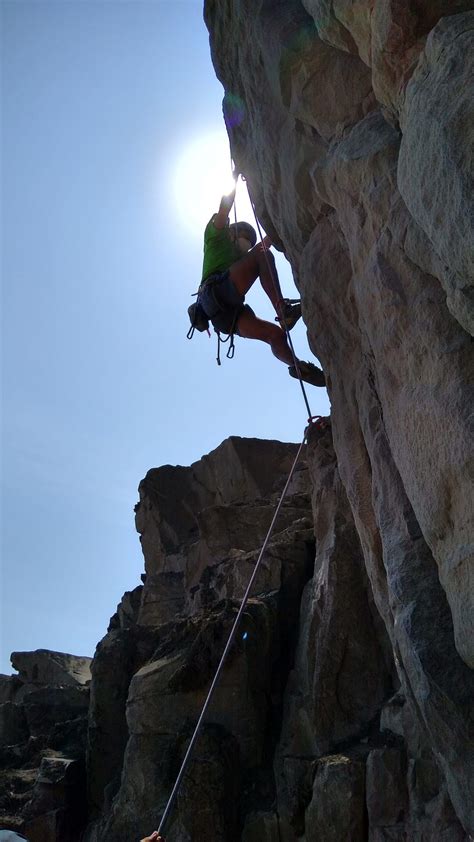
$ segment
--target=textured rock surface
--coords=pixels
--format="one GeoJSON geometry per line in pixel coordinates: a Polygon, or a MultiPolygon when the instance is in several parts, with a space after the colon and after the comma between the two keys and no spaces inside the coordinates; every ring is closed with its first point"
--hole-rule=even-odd
{"type": "MultiPolygon", "coordinates": [[[[473,3],[459,0],[206,0],[205,9],[215,69],[225,88],[224,110],[235,162],[245,175],[262,223],[291,262],[301,298],[310,347],[325,369],[332,408],[331,431],[312,431],[192,758],[167,829],[167,842],[466,842],[474,837],[474,618],[472,469],[473,325],[472,103],[473,3]]],[[[297,446],[231,438],[190,467],[166,466],[147,472],[135,514],[145,560],[143,583],[124,596],[93,661],[87,759],[88,821],[85,842],[139,839],[158,825],[297,446]]],[[[38,841],[66,842],[74,809],[69,785],[80,772],[77,721],[56,716],[57,685],[38,688],[31,659],[22,667],[23,679],[0,677],[3,809],[27,815],[38,841]],[[7,726],[24,742],[8,745],[7,726]]],[[[87,690],[75,681],[67,688],[70,711],[87,690]]]]}
{"type": "MultiPolygon", "coordinates": [[[[245,588],[297,449],[296,445],[232,438],[189,468],[167,466],[150,471],[140,486],[140,501],[135,511],[145,559],[146,581],[134,598],[126,594],[125,603],[135,607],[126,611],[121,605],[96,653],[93,665],[88,759],[90,807],[96,819],[89,829],[89,839],[138,837],[158,823],[190,734],[197,719],[230,630],[238,602],[245,588]]],[[[240,629],[212,703],[212,709],[182,787],[166,840],[202,839],[239,840],[245,823],[248,838],[262,825],[267,836],[275,822],[260,815],[274,803],[275,791],[272,764],[280,727],[283,694],[296,643],[302,589],[312,573],[314,540],[307,470],[303,462],[297,469],[240,629]]]]}
{"type": "MultiPolygon", "coordinates": [[[[314,576],[305,589],[302,600],[299,637],[294,664],[286,689],[282,730],[275,766],[279,796],[279,815],[302,830],[303,824],[294,795],[310,764],[312,769],[316,759],[336,747],[366,737],[384,702],[390,696],[393,683],[391,653],[387,658],[389,643],[370,599],[370,591],[363,564],[362,554],[348,502],[338,472],[330,434],[326,432],[309,450],[308,466],[312,476],[318,478],[312,494],[316,548],[314,576]]],[[[313,802],[320,802],[319,788],[327,789],[339,776],[329,759],[329,782],[320,772],[313,802]]],[[[321,807],[320,818],[316,821],[316,807],[314,803],[310,811],[311,823],[321,823],[326,808],[321,807]]],[[[333,839],[343,838],[341,827],[336,822],[333,839]]],[[[349,833],[350,821],[345,833],[349,833]]]]}
{"type": "Polygon", "coordinates": [[[20,670],[19,675],[0,677],[0,827],[23,832],[30,842],[76,842],[86,821],[85,774],[85,753],[89,703],[90,659],[44,650],[32,652],[12,653],[12,664],[20,670]]]}
{"type": "Polygon", "coordinates": [[[403,132],[399,156],[398,179],[401,194],[412,216],[425,233],[440,265],[439,278],[446,292],[448,308],[468,332],[474,333],[472,282],[474,274],[474,219],[472,205],[474,182],[474,104],[472,94],[472,81],[474,73],[474,54],[472,48],[474,36],[474,13],[443,18],[430,35],[416,69],[408,85],[400,119],[403,132]]]}
{"type": "Polygon", "coordinates": [[[32,652],[14,652],[11,656],[12,666],[19,672],[19,678],[23,683],[53,686],[75,686],[88,684],[92,678],[90,668],[92,659],[88,657],[79,657],[64,653],[47,650],[37,650],[32,652]]]}
{"type": "MultiPolygon", "coordinates": [[[[286,501],[259,578],[197,744],[166,831],[170,842],[193,840],[281,842],[337,840],[467,839],[449,791],[470,788],[468,748],[456,733],[469,697],[469,672],[455,653],[452,628],[447,636],[440,604],[433,602],[438,622],[432,622],[431,603],[441,591],[434,563],[425,568],[426,549],[414,527],[403,551],[394,542],[393,576],[400,608],[389,594],[390,583],[381,549],[372,535],[373,556],[368,566],[363,539],[338,468],[331,432],[313,431],[286,501]],[[396,637],[393,616],[400,611],[399,624],[405,622],[402,606],[411,586],[410,625],[396,637]],[[432,683],[420,717],[417,683],[432,683]],[[443,769],[439,744],[453,764],[443,769]]],[[[166,466],[149,472],[142,484],[136,514],[147,570],[144,585],[124,597],[94,658],[89,731],[89,840],[138,838],[158,824],[229,632],[236,607],[248,579],[297,446],[231,438],[190,468],[166,466]]],[[[396,490],[400,479],[389,470],[387,482],[396,490]]]]}
{"type": "MultiPolygon", "coordinates": [[[[472,161],[473,155],[472,83],[473,3],[357,2],[283,0],[277,4],[207,0],[205,9],[215,69],[225,88],[224,110],[234,159],[246,178],[263,224],[289,258],[301,296],[310,345],[324,366],[332,405],[333,435],[339,474],[350,505],[373,598],[389,636],[403,696],[424,742],[423,757],[435,758],[440,774],[431,830],[420,820],[420,832],[442,838],[453,831],[440,793],[447,786],[458,823],[474,833],[474,748],[472,724],[474,647],[473,621],[472,390],[474,371],[471,338],[473,265],[472,161]]],[[[410,808],[407,825],[413,828],[414,809],[410,808]]]]}
{"type": "MultiPolygon", "coordinates": [[[[433,840],[468,842],[453,792],[469,794],[470,778],[466,711],[472,698],[469,671],[456,654],[447,601],[440,603],[437,571],[405,504],[401,520],[396,492],[400,481],[383,451],[392,508],[378,546],[376,525],[365,535],[338,467],[331,431],[312,430],[227,662],[183,782],[167,830],[167,841],[272,842],[433,840]],[[381,549],[402,522],[411,529],[402,549],[395,540],[390,553],[381,549]]],[[[32,842],[74,840],[87,815],[86,841],[138,839],[157,826],[205,698],[297,446],[231,438],[190,468],[168,466],[151,471],[141,484],[136,516],[145,558],[145,583],[124,595],[93,660],[87,756],[87,811],[85,805],[83,718],[88,686],[45,686],[5,678],[0,722],[17,731],[19,743],[3,745],[0,804],[5,825],[25,831],[32,842]]],[[[361,523],[371,523],[360,499],[361,523]]]]}
{"type": "Polygon", "coordinates": [[[305,824],[307,842],[317,842],[323,838],[326,842],[340,842],[340,840],[351,840],[351,842],[363,842],[366,838],[365,803],[365,766],[363,762],[355,761],[344,755],[335,755],[328,758],[323,758],[317,762],[313,784],[312,799],[306,811],[305,824]]]}

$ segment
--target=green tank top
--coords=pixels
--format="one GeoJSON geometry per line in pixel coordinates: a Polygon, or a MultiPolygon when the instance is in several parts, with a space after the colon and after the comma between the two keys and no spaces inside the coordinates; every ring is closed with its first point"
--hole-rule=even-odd
{"type": "Polygon", "coordinates": [[[215,228],[214,223],[215,214],[206,226],[204,234],[204,253],[202,279],[203,281],[212,274],[225,271],[235,262],[242,257],[240,250],[230,237],[228,225],[222,229],[215,228]]]}

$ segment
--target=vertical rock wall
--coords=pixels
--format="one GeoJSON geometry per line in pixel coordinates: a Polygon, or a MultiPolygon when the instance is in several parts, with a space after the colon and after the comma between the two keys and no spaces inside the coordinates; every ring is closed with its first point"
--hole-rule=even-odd
{"type": "MultiPolygon", "coordinates": [[[[474,751],[472,725],[474,646],[474,608],[472,470],[472,413],[473,239],[472,178],[474,115],[472,95],[474,14],[472,2],[420,2],[312,0],[206,0],[205,13],[215,70],[225,89],[224,112],[236,164],[245,176],[263,225],[290,260],[301,297],[310,346],[323,365],[328,381],[338,469],[352,512],[373,598],[391,641],[406,713],[415,724],[424,747],[419,758],[429,756],[430,774],[444,777],[454,810],[465,829],[474,832],[474,751]]],[[[327,791],[327,775],[341,776],[343,767],[328,767],[312,776],[327,791]]],[[[313,807],[312,822],[325,809],[313,807]]]]}

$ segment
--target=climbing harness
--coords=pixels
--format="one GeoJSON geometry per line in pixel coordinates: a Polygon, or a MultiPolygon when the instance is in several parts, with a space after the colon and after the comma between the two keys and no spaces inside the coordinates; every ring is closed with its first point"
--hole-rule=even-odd
{"type": "MultiPolygon", "coordinates": [[[[197,301],[188,307],[188,314],[191,325],[186,335],[187,339],[192,340],[195,330],[202,332],[206,331],[209,337],[211,336],[209,328],[210,319],[199,300],[199,296],[201,292],[201,286],[197,293],[193,293],[197,296],[197,301]]],[[[233,359],[235,351],[235,344],[234,339],[236,323],[242,308],[238,306],[235,310],[232,320],[230,332],[224,339],[222,335],[224,332],[215,327],[214,330],[217,335],[218,340],[216,361],[219,366],[221,365],[220,352],[220,348],[221,344],[230,343],[226,355],[227,359],[233,359]]],[[[223,314],[225,309],[221,307],[214,294],[214,297],[217,309],[213,319],[219,312],[219,308],[223,314]]]]}
{"type": "MultiPolygon", "coordinates": [[[[199,717],[187,749],[175,782],[164,811],[158,829],[159,835],[166,823],[195,745],[205,716],[222,672],[229,651],[235,639],[238,627],[249,598],[263,558],[272,534],[279,513],[287,493],[303,448],[310,432],[314,428],[322,432],[330,425],[329,419],[318,415],[312,415],[305,389],[301,378],[301,374],[288,327],[283,321],[289,345],[302,391],[305,404],[308,414],[308,419],[303,438],[296,455],[285,485],[277,505],[269,528],[233,624],[225,647],[199,717]]],[[[255,207],[249,191],[249,197],[270,274],[273,280],[274,287],[277,292],[273,270],[267,254],[268,250],[264,243],[261,228],[257,218],[255,207]]],[[[234,354],[233,330],[237,318],[236,314],[232,328],[227,340],[222,340],[218,330],[218,350],[217,361],[220,366],[220,343],[230,341],[227,357],[232,358],[234,354]]],[[[237,222],[237,214],[234,203],[235,222],[237,222]]]]}

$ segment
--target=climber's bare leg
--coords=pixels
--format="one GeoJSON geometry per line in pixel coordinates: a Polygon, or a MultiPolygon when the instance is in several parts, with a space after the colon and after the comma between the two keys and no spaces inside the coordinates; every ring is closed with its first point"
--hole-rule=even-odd
{"type": "Polygon", "coordinates": [[[259,277],[262,286],[274,307],[277,314],[279,313],[279,302],[283,298],[273,255],[269,250],[265,250],[260,242],[243,257],[231,266],[229,272],[230,277],[239,293],[245,296],[255,281],[259,277]]]}
{"type": "Polygon", "coordinates": [[[273,323],[260,319],[252,312],[245,310],[238,319],[237,324],[237,332],[241,337],[260,340],[269,344],[274,355],[281,361],[289,366],[294,364],[293,356],[289,347],[285,331],[273,323]]]}

